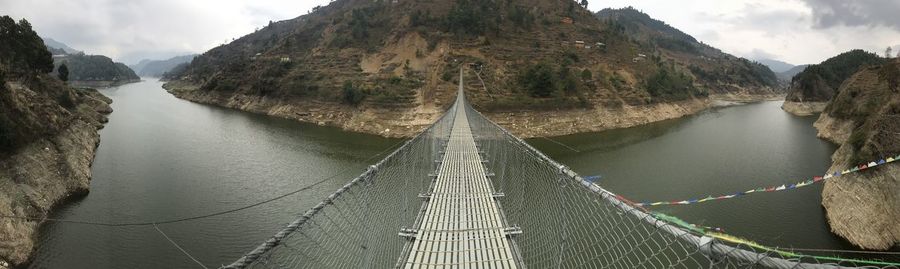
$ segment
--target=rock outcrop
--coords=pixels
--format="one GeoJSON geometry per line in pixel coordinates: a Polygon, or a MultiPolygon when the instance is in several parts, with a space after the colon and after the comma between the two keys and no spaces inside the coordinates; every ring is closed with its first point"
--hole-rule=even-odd
{"type": "Polygon", "coordinates": [[[110,100],[95,90],[74,90],[56,81],[47,79],[42,85],[27,86],[16,82],[6,82],[0,94],[3,116],[14,116],[24,120],[17,122],[18,129],[46,125],[46,130],[25,144],[17,144],[14,149],[0,152],[0,215],[18,217],[0,219],[0,261],[15,265],[27,262],[35,246],[36,233],[41,223],[40,219],[47,217],[52,207],[72,196],[86,194],[88,190],[94,153],[99,141],[98,131],[106,121],[106,114],[111,113],[110,100]],[[72,94],[74,105],[70,108],[61,107],[56,98],[47,96],[47,92],[63,92],[72,94]]]}
{"type": "MultiPolygon", "coordinates": [[[[900,92],[900,61],[893,61],[884,65],[867,67],[856,73],[843,84],[815,124],[821,138],[837,143],[841,146],[832,156],[833,163],[828,173],[840,171],[884,158],[900,158],[900,92]]],[[[867,249],[885,250],[900,243],[900,200],[900,163],[895,162],[843,176],[826,182],[822,194],[824,207],[832,232],[846,239],[854,245],[867,249]]]]}

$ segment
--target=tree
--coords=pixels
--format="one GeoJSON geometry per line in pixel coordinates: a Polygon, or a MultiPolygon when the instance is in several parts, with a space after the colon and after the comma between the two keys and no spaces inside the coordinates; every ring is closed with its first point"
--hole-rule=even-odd
{"type": "Polygon", "coordinates": [[[54,69],[52,56],[39,36],[32,30],[32,26],[27,20],[23,19],[16,23],[10,16],[2,16],[0,19],[0,49],[0,63],[10,67],[10,71],[15,73],[28,72],[34,72],[49,73],[54,69]]]}
{"type": "Polygon", "coordinates": [[[348,104],[353,105],[358,105],[362,100],[365,96],[363,94],[357,87],[355,87],[351,81],[345,81],[343,88],[344,101],[348,104]]]}
{"type": "Polygon", "coordinates": [[[549,63],[542,62],[528,68],[525,73],[521,78],[521,82],[528,93],[533,97],[550,97],[557,89],[557,79],[554,73],[553,68],[549,63]]]}
{"type": "Polygon", "coordinates": [[[65,82],[68,81],[69,70],[68,69],[67,65],[64,63],[58,67],[57,71],[59,79],[65,82]]]}
{"type": "Polygon", "coordinates": [[[589,7],[588,6],[588,0],[581,0],[580,2],[581,6],[583,6],[585,8],[589,7]]]}

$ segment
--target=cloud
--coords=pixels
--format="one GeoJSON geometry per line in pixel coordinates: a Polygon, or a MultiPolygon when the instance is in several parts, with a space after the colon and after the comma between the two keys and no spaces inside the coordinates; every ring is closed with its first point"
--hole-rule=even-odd
{"type": "Polygon", "coordinates": [[[751,52],[746,55],[745,56],[750,59],[779,59],[782,58],[778,55],[770,53],[762,49],[756,48],[754,48],[751,52]]]}
{"type": "Polygon", "coordinates": [[[159,59],[189,53],[200,53],[232,39],[253,32],[255,28],[264,26],[271,20],[277,21],[293,18],[305,14],[314,6],[327,4],[329,0],[259,0],[253,1],[231,0],[131,0],[127,1],[113,0],[69,0],[65,1],[47,0],[10,1],[0,0],[0,10],[17,19],[22,18],[29,20],[40,35],[52,38],[90,54],[102,54],[127,63],[134,63],[145,58],[159,59]]]}
{"type": "Polygon", "coordinates": [[[892,0],[874,0],[858,1],[836,0],[804,0],[807,5],[812,9],[815,28],[829,28],[840,25],[849,26],[866,26],[871,27],[882,26],[900,30],[900,1],[892,0]]]}

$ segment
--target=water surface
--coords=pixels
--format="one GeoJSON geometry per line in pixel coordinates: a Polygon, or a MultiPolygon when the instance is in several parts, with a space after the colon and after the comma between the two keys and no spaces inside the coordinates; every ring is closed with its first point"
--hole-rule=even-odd
{"type": "MultiPolygon", "coordinates": [[[[161,83],[152,80],[100,91],[114,100],[110,121],[101,132],[101,142],[94,164],[90,195],[57,209],[51,217],[111,223],[157,221],[193,216],[235,208],[306,186],[342,171],[338,176],[305,192],[249,210],[195,221],[158,225],[161,230],[208,267],[215,267],[230,262],[248,251],[380,158],[366,159],[395,145],[398,141],[178,100],[161,89],[161,83]]],[[[782,112],[779,101],[714,109],[686,118],[650,124],[634,128],[552,138],[579,151],[577,152],[541,138],[529,141],[539,149],[583,175],[602,175],[600,185],[635,201],[678,200],[724,194],[760,187],[803,181],[826,170],[835,146],[816,138],[815,117],[798,117],[782,112]]],[[[725,228],[725,232],[773,246],[803,248],[853,249],[848,243],[830,233],[824,219],[820,184],[788,192],[758,194],[730,200],[686,206],[660,206],[652,209],[702,225],[725,228]]],[[[32,268],[198,268],[151,226],[109,227],[49,223],[43,226],[32,268]]]]}
{"type": "MultiPolygon", "coordinates": [[[[777,186],[800,182],[825,173],[830,164],[830,157],[837,146],[817,138],[813,124],[818,116],[802,117],[794,116],[781,110],[779,102],[763,102],[752,104],[712,109],[694,116],[650,124],[633,128],[552,138],[575,149],[579,153],[545,139],[534,139],[528,142],[582,175],[603,175],[598,184],[609,190],[637,202],[682,200],[730,194],[760,187],[777,186]]],[[[682,206],[655,206],[653,210],[678,217],[695,224],[723,228],[728,233],[772,246],[803,248],[853,249],[847,242],[830,233],[821,204],[822,183],[790,191],[748,195],[734,199],[682,206]]]]}
{"type": "MultiPolygon", "coordinates": [[[[161,88],[162,82],[150,80],[100,91],[114,100],[108,125],[101,131],[101,142],[94,162],[90,194],[54,211],[53,218],[115,223],[155,221],[182,218],[235,208],[289,192],[343,171],[340,175],[312,189],[276,202],[239,212],[195,221],[159,225],[160,229],[207,266],[214,267],[230,262],[257,245],[379,159],[365,160],[399,141],[238,111],[193,103],[175,98],[161,88]]],[[[41,228],[38,249],[31,268],[199,268],[151,226],[123,227],[103,227],[61,223],[49,223],[41,228]]]]}

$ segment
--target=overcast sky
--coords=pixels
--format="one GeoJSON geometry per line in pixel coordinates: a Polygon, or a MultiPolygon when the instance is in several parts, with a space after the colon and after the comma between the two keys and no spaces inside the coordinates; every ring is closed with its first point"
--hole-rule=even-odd
{"type": "MultiPolygon", "coordinates": [[[[900,51],[900,7],[899,0],[866,0],[858,1],[836,0],[694,0],[592,0],[589,7],[594,11],[608,7],[618,8],[632,6],[728,53],[753,59],[772,58],[795,64],[816,63],[847,50],[860,48],[881,54],[888,45],[895,46],[895,52],[900,51]]],[[[30,21],[41,36],[52,38],[90,54],[103,54],[130,65],[144,58],[165,58],[186,53],[200,53],[234,38],[239,37],[267,24],[271,20],[284,20],[307,13],[314,6],[327,4],[327,0],[67,0],[0,0],[0,13],[5,13],[17,19],[24,17],[30,21]]]]}

